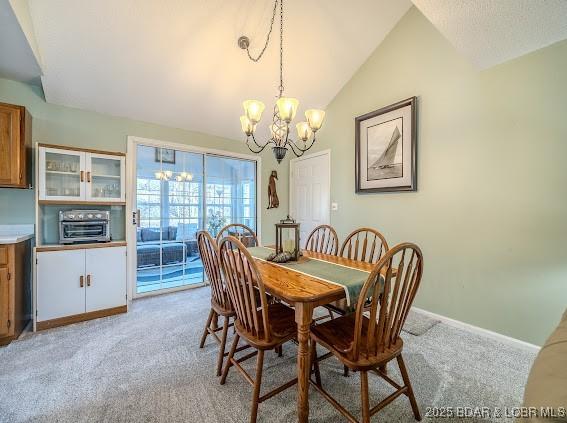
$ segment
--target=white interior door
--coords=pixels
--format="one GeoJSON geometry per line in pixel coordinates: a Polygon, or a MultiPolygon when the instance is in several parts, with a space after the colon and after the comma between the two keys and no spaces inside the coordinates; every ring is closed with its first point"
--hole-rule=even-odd
{"type": "Polygon", "coordinates": [[[37,252],[37,321],[44,321],[61,317],[85,313],[85,282],[84,278],[85,262],[85,250],[65,250],[61,251],[37,252]]]}
{"type": "Polygon", "coordinates": [[[301,246],[304,247],[306,239],[310,232],[318,225],[330,223],[330,153],[329,150],[299,158],[290,160],[290,215],[301,224],[300,228],[301,246]]]}
{"type": "Polygon", "coordinates": [[[86,256],[86,312],[112,308],[125,305],[127,288],[126,283],[126,247],[114,247],[110,248],[98,248],[85,250],[86,256]]]}

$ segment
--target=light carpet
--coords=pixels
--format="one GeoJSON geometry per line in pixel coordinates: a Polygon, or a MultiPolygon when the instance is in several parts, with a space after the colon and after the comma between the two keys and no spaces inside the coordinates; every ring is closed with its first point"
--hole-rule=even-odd
{"type": "MultiPolygon", "coordinates": [[[[209,291],[207,287],[134,301],[129,313],[29,335],[0,350],[0,422],[246,422],[249,418],[251,387],[232,369],[225,386],[220,386],[214,372],[218,345],[209,337],[205,349],[198,349],[199,340],[209,309],[209,291]]],[[[439,323],[419,337],[404,333],[404,355],[423,416],[429,407],[511,407],[520,405],[526,378],[536,354],[439,323]]],[[[327,389],[356,415],[360,415],[359,374],[342,377],[342,366],[333,358],[321,364],[323,382],[327,389]]],[[[289,343],[284,348],[284,357],[280,358],[270,351],[266,356],[263,392],[295,376],[296,345],[289,343]]],[[[296,420],[295,390],[292,388],[260,404],[258,421],[291,422],[296,420]]],[[[403,395],[374,416],[373,420],[387,422],[414,422],[408,399],[403,395]]],[[[341,422],[345,420],[312,388],[310,394],[310,420],[316,422],[341,422]]],[[[376,377],[369,376],[371,404],[375,404],[391,392],[387,384],[376,377]]],[[[248,360],[244,365],[252,374],[255,360],[248,360]]],[[[395,365],[389,365],[391,374],[400,381],[395,365]]]]}

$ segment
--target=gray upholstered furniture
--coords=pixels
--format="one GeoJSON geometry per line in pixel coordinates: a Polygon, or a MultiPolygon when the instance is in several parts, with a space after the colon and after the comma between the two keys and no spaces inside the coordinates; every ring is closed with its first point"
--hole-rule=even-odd
{"type": "MultiPolygon", "coordinates": [[[[567,406],[567,310],[563,315],[559,325],[547,340],[537,356],[531,369],[526,386],[524,396],[524,407],[531,407],[541,413],[541,409],[561,414],[561,410],[565,413],[567,406]]],[[[567,422],[567,415],[562,414],[547,418],[540,415],[526,419],[518,419],[522,422],[567,422]]]]}
{"type": "Polygon", "coordinates": [[[137,231],[137,264],[138,268],[165,265],[169,264],[184,263],[188,257],[197,256],[197,247],[196,240],[178,240],[179,236],[177,227],[170,226],[161,229],[157,228],[142,228],[137,231]]]}

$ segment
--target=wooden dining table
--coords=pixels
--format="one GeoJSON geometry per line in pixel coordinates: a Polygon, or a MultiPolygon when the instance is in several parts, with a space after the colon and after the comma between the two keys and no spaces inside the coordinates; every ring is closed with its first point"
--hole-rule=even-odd
{"type": "MultiPolygon", "coordinates": [[[[313,322],[313,312],[315,308],[346,297],[345,291],[343,287],[331,281],[321,279],[295,270],[291,267],[286,267],[255,257],[256,264],[261,274],[266,291],[271,295],[293,306],[295,310],[295,321],[297,325],[297,339],[298,343],[297,366],[298,389],[297,398],[297,413],[299,422],[307,422],[309,414],[309,403],[308,398],[310,370],[310,357],[309,348],[310,328],[313,322]]],[[[303,260],[315,259],[367,272],[371,272],[374,267],[373,264],[325,254],[307,251],[303,251],[303,260]]]]}

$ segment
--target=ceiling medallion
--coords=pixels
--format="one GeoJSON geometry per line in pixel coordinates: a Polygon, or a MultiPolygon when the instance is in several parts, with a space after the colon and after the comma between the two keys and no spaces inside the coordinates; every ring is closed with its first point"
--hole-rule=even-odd
{"type": "Polygon", "coordinates": [[[264,53],[269,43],[278,5],[280,5],[280,81],[278,89],[279,93],[277,100],[273,108],[272,119],[270,128],[271,137],[264,143],[259,143],[254,136],[257,125],[266,106],[259,100],[247,100],[243,102],[245,113],[240,119],[243,132],[246,136],[246,143],[251,152],[260,153],[269,145],[273,145],[272,149],[279,164],[284,158],[289,148],[298,158],[314,145],[316,132],[321,128],[325,114],[324,110],[310,109],[305,112],[306,121],[296,123],[298,141],[293,141],[289,136],[290,125],[296,114],[299,103],[297,99],[283,96],[284,89],[283,78],[283,0],[275,0],[270,27],[264,46],[257,57],[253,57],[249,52],[250,41],[248,37],[242,35],[238,40],[238,46],[246,51],[251,61],[258,62],[264,53]]]}

